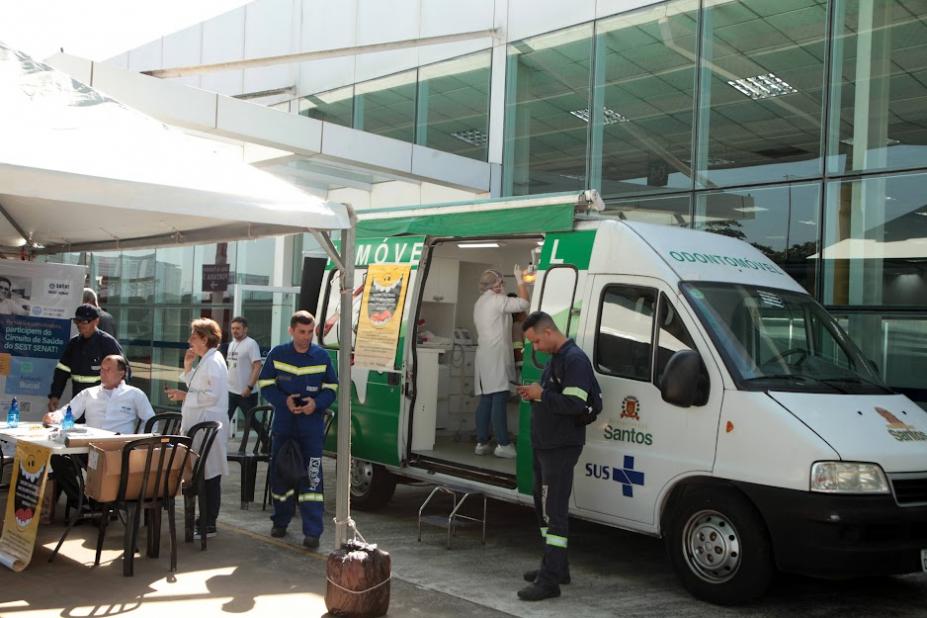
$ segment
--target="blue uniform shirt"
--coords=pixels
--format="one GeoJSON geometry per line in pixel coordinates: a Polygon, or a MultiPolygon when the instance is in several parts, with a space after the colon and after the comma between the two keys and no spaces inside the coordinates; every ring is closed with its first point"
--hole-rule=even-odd
{"type": "Polygon", "coordinates": [[[291,342],[274,347],[267,356],[258,380],[262,394],[275,408],[273,431],[277,433],[290,433],[299,428],[307,429],[320,421],[323,412],[334,402],[338,386],[338,378],[328,352],[316,344],[311,344],[307,352],[301,353],[296,351],[294,345],[291,342]],[[315,399],[316,411],[310,415],[291,413],[286,404],[286,399],[294,394],[315,399]]]}
{"type": "Polygon", "coordinates": [[[533,449],[545,449],[569,446],[581,446],[585,444],[586,426],[576,421],[587,412],[587,401],[596,388],[596,380],[589,358],[570,338],[551,358],[542,375],[541,382],[543,393],[540,401],[532,402],[531,435],[533,449]]]}

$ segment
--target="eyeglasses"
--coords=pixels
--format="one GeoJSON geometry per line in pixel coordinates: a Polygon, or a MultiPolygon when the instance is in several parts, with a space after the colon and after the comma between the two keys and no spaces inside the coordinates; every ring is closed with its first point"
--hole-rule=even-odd
{"type": "Polygon", "coordinates": [[[77,325],[85,325],[90,323],[94,320],[90,319],[84,319],[74,318],[72,321],[77,325]]]}

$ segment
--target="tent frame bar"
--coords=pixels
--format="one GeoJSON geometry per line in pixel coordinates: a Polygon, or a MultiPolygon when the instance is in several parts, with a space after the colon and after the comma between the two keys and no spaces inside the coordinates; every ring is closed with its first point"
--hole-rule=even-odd
{"type": "Polygon", "coordinates": [[[26,246],[33,247],[35,244],[30,233],[29,235],[9,213],[0,203],[0,213],[22,238],[26,246]]]}

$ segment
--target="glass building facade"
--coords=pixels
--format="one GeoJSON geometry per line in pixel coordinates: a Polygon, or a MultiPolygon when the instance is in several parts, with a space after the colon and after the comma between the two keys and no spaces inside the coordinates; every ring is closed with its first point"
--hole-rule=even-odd
{"type": "Polygon", "coordinates": [[[890,384],[924,403],[927,397],[927,190],[927,0],[674,0],[508,44],[502,191],[510,196],[593,187],[601,192],[613,216],[703,229],[742,238],[773,259],[836,315],[890,384]]]}

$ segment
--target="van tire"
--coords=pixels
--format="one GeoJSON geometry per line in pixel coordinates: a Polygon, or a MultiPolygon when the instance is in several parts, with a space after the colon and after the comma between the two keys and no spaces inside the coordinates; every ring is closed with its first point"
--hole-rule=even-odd
{"type": "Polygon", "coordinates": [[[756,600],[766,592],[775,573],[773,557],[768,532],[760,514],[747,499],[732,489],[701,487],[690,489],[672,504],[672,512],[667,514],[668,524],[665,542],[670,561],[683,586],[698,599],[718,605],[738,605],[756,600]]]}
{"type": "Polygon", "coordinates": [[[360,510],[375,510],[385,505],[393,495],[397,481],[396,476],[387,471],[383,466],[363,460],[352,458],[350,478],[351,482],[351,506],[360,510]]]}

